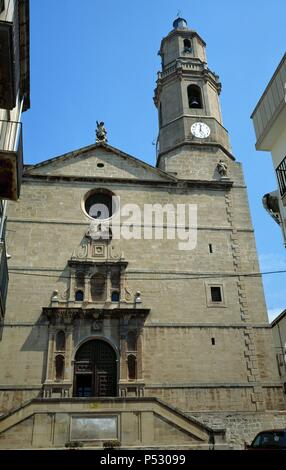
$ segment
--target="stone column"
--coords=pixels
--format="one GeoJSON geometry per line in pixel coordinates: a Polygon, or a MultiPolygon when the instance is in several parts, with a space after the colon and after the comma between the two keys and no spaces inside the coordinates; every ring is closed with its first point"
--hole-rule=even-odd
{"type": "Polygon", "coordinates": [[[124,289],[125,283],[125,267],[121,266],[120,271],[120,301],[124,300],[125,293],[124,289]]]}
{"type": "Polygon", "coordinates": [[[51,326],[49,326],[49,334],[48,345],[47,366],[46,377],[46,381],[53,381],[54,361],[55,338],[55,328],[51,326]]]}
{"type": "Polygon", "coordinates": [[[139,330],[139,333],[137,339],[137,380],[143,379],[142,378],[142,358],[143,354],[142,347],[142,330],[139,330]]]}
{"type": "Polygon", "coordinates": [[[84,302],[89,302],[90,300],[90,276],[88,272],[88,276],[85,272],[84,285],[84,302]]]}
{"type": "Polygon", "coordinates": [[[73,379],[72,374],[72,363],[73,345],[72,336],[73,332],[73,328],[72,326],[68,326],[65,332],[66,336],[66,340],[65,361],[65,369],[64,380],[72,383],[73,379]]]}
{"type": "Polygon", "coordinates": [[[106,300],[107,302],[111,302],[111,268],[108,266],[106,269],[106,300]]]}
{"type": "Polygon", "coordinates": [[[75,298],[75,276],[76,272],[74,268],[71,268],[70,279],[70,283],[69,298],[69,302],[74,302],[75,298]]]}

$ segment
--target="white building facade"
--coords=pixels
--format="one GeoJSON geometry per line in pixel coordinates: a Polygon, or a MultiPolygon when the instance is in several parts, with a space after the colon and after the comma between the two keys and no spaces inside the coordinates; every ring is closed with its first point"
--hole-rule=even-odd
{"type": "Polygon", "coordinates": [[[273,165],[276,173],[278,185],[278,189],[268,193],[263,198],[263,204],[265,208],[281,227],[284,241],[286,245],[286,102],[285,97],[286,87],[286,54],[285,54],[275,72],[252,115],[257,140],[256,145],[256,150],[270,151],[272,155],[273,165]]]}

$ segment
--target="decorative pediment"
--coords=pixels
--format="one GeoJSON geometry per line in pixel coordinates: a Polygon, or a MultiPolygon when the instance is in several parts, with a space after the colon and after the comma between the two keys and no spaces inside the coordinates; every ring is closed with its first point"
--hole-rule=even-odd
{"type": "Polygon", "coordinates": [[[77,247],[74,249],[71,260],[76,261],[76,260],[81,261],[87,260],[94,261],[114,260],[115,261],[124,260],[124,254],[118,245],[112,244],[112,231],[109,227],[100,222],[94,221],[88,227],[83,238],[77,247]]]}
{"type": "Polygon", "coordinates": [[[25,176],[45,176],[54,177],[58,176],[63,177],[70,177],[74,179],[91,178],[97,178],[101,180],[120,179],[126,180],[159,181],[174,181],[176,179],[159,169],[154,167],[103,142],[99,142],[95,144],[45,161],[34,165],[25,166],[25,176]]]}
{"type": "Polygon", "coordinates": [[[55,290],[52,294],[50,307],[44,310],[45,315],[51,310],[53,318],[72,322],[76,318],[90,318],[95,312],[106,310],[113,312],[118,310],[122,311],[131,309],[142,310],[142,297],[141,292],[132,290],[128,284],[126,273],[128,264],[117,240],[112,242],[112,232],[104,230],[101,222],[92,222],[86,230],[81,241],[68,261],[63,278],[67,280],[64,289],[55,290]]]}

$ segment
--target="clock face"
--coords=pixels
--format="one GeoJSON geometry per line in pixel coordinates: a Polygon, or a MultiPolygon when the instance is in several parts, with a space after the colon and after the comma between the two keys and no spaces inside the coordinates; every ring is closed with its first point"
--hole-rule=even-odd
{"type": "Polygon", "coordinates": [[[191,132],[195,137],[203,139],[209,137],[210,133],[210,129],[208,125],[204,123],[200,122],[197,122],[193,124],[191,128],[191,132]]]}

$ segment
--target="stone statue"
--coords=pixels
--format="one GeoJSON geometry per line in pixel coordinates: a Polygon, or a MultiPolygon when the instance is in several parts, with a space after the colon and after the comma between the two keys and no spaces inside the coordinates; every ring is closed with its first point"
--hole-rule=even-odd
{"type": "Polygon", "coordinates": [[[110,240],[112,237],[112,232],[109,226],[110,225],[104,225],[100,223],[92,222],[91,222],[89,227],[86,233],[86,236],[89,237],[94,240],[110,240]]]}
{"type": "Polygon", "coordinates": [[[138,303],[142,303],[141,294],[140,290],[139,292],[138,290],[135,295],[135,301],[136,305],[138,303]]]}
{"type": "Polygon", "coordinates": [[[97,125],[96,134],[96,142],[107,142],[107,132],[104,126],[104,122],[100,122],[96,121],[97,125]]]}
{"type": "Polygon", "coordinates": [[[59,301],[58,294],[58,290],[54,290],[52,295],[51,300],[53,302],[57,302],[59,301]]]}
{"type": "Polygon", "coordinates": [[[227,175],[228,168],[226,163],[222,160],[220,160],[217,166],[217,169],[221,177],[226,177],[227,175]]]}

